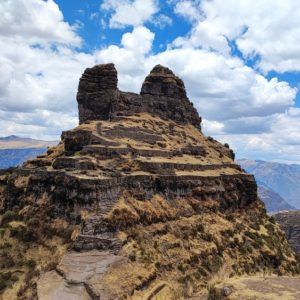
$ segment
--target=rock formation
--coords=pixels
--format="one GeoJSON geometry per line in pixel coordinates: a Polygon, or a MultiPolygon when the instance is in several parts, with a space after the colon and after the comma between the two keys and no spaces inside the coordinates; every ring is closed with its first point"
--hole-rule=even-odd
{"type": "Polygon", "coordinates": [[[5,284],[15,289],[4,289],[4,296],[16,289],[18,299],[111,299],[151,299],[163,292],[170,299],[187,298],[205,287],[211,275],[226,269],[229,275],[258,272],[266,269],[277,274],[290,274],[299,272],[294,254],[289,247],[282,231],[266,214],[264,206],[257,196],[257,187],[253,176],[246,173],[234,163],[232,151],[210,137],[205,137],[200,130],[201,119],[186,95],[183,82],[165,67],[156,66],[146,78],[143,84],[140,95],[117,90],[117,73],[112,63],[86,69],[80,80],[77,98],[79,109],[80,125],[72,130],[63,132],[60,144],[48,150],[47,154],[26,162],[23,166],[0,174],[0,205],[2,209],[3,243],[10,243],[12,249],[25,248],[22,253],[15,254],[4,252],[0,255],[11,255],[11,266],[1,266],[6,270],[15,269],[16,261],[24,273],[26,285],[21,285],[11,277],[5,284]],[[45,263],[43,256],[48,258],[49,248],[55,255],[55,261],[45,263]],[[21,254],[23,264],[19,263],[21,254]]]}
{"type": "Polygon", "coordinates": [[[197,112],[193,107],[193,105],[187,98],[183,81],[173,74],[173,72],[167,68],[157,65],[146,78],[142,86],[140,95],[131,93],[120,92],[117,88],[117,73],[113,64],[101,65],[86,69],[80,80],[77,98],[79,109],[79,117],[80,123],[95,120],[112,120],[122,115],[126,116],[133,115],[137,113],[146,112],[152,114],[184,124],[190,123],[199,127],[201,120],[197,112]]]}

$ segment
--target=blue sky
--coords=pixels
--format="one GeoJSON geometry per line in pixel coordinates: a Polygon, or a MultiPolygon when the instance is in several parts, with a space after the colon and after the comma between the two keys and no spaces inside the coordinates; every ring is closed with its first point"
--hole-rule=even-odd
{"type": "MultiPolygon", "coordinates": [[[[89,1],[75,0],[71,1],[61,0],[56,1],[63,13],[66,21],[73,25],[79,21],[84,25],[77,31],[84,39],[84,43],[81,50],[88,52],[98,48],[114,44],[120,44],[120,41],[123,34],[128,31],[128,27],[120,28],[114,28],[104,27],[100,20],[104,20],[107,22],[109,19],[109,15],[107,12],[100,9],[101,1],[89,1]]],[[[148,28],[156,34],[152,51],[154,52],[158,52],[162,50],[177,37],[186,35],[191,30],[191,24],[184,18],[176,15],[173,10],[173,6],[167,3],[167,1],[160,1],[160,12],[168,16],[172,19],[172,25],[159,28],[150,22],[145,23],[148,28]]]]}
{"type": "Polygon", "coordinates": [[[101,0],[2,0],[0,4],[0,10],[5,12],[0,20],[0,136],[14,134],[52,140],[58,139],[62,130],[70,129],[78,123],[76,92],[79,78],[85,68],[100,63],[114,62],[118,70],[119,88],[128,91],[138,92],[144,78],[155,64],[160,63],[169,67],[184,80],[188,95],[203,118],[203,132],[223,142],[228,142],[240,157],[300,163],[300,95],[298,91],[300,79],[300,8],[296,0],[260,0],[259,5],[250,0],[237,1],[233,0],[101,0]]]}

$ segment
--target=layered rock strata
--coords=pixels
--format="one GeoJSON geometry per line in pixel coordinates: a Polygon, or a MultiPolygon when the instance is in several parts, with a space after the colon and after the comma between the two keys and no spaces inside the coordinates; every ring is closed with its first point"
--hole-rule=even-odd
{"type": "Polygon", "coordinates": [[[127,115],[133,115],[137,113],[146,112],[157,115],[166,119],[170,119],[183,124],[191,123],[196,126],[200,126],[201,119],[191,103],[187,98],[183,81],[174,75],[172,71],[159,65],[154,68],[146,78],[142,86],[140,95],[132,93],[128,93],[122,92],[117,89],[117,73],[113,64],[101,65],[86,69],[80,80],[77,98],[79,109],[79,117],[80,123],[93,120],[112,120],[118,116],[127,115]]]}
{"type": "Polygon", "coordinates": [[[200,130],[201,119],[186,95],[183,82],[165,67],[156,66],[146,78],[140,95],[122,92],[117,89],[117,73],[112,63],[87,69],[81,77],[77,97],[79,108],[80,125],[74,129],[62,133],[62,140],[58,146],[49,149],[46,155],[26,162],[22,167],[0,176],[0,200],[4,211],[15,211],[25,222],[47,208],[47,221],[52,222],[59,220],[69,228],[76,228],[72,234],[72,250],[63,254],[62,260],[51,272],[43,273],[44,267],[38,266],[42,276],[38,282],[36,296],[40,299],[68,298],[71,293],[75,299],[151,299],[163,291],[175,299],[186,298],[205,286],[210,276],[226,266],[231,274],[252,273],[267,269],[273,272],[283,274],[298,272],[296,260],[278,226],[270,221],[265,212],[264,206],[257,196],[257,187],[253,176],[246,173],[233,161],[232,151],[210,137],[205,137],[200,130]],[[57,284],[51,287],[47,285],[53,279],[57,284]],[[89,271],[82,274],[77,270],[82,268],[89,271]]]}

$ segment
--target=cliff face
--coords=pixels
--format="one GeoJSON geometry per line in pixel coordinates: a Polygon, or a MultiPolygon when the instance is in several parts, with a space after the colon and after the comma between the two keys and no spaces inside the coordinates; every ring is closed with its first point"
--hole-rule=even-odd
{"type": "Polygon", "coordinates": [[[281,212],[274,215],[273,216],[277,222],[281,225],[286,235],[286,237],[290,244],[297,254],[298,256],[298,260],[300,260],[300,211],[293,211],[289,212],[281,212]]]}
{"type": "MultiPolygon", "coordinates": [[[[0,179],[0,201],[2,208],[3,243],[10,243],[12,249],[24,246],[24,260],[34,260],[35,265],[30,269],[26,263],[18,268],[28,275],[25,287],[9,278],[6,286],[13,286],[19,297],[31,299],[151,299],[161,293],[168,295],[169,299],[187,298],[205,286],[213,274],[226,271],[230,275],[256,272],[267,269],[278,274],[298,273],[298,268],[295,257],[288,245],[280,228],[267,217],[263,204],[257,197],[257,187],[253,176],[244,172],[234,163],[231,150],[211,138],[204,137],[200,129],[201,119],[186,95],[183,82],[165,67],[156,66],[146,78],[140,95],[122,92],[117,89],[117,73],[112,63],[87,69],[81,77],[77,97],[79,108],[80,125],[72,130],[63,132],[60,144],[48,150],[46,155],[27,162],[20,168],[2,173],[0,179]],[[48,255],[49,247],[56,257],[49,265],[42,256],[48,255]],[[39,247],[39,255],[30,251],[34,247],[39,247]],[[28,235],[24,240],[23,231],[28,235]]],[[[12,265],[2,270],[15,269],[19,255],[11,251],[12,265]]]]}

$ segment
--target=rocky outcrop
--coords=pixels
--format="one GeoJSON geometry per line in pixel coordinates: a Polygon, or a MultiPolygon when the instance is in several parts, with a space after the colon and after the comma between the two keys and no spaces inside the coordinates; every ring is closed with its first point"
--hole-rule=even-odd
{"type": "MultiPolygon", "coordinates": [[[[87,69],[80,80],[78,95],[80,126],[63,133],[61,142],[38,158],[28,161],[19,168],[0,174],[0,198],[5,227],[3,237],[0,241],[0,256],[7,257],[8,251],[1,252],[8,244],[23,245],[31,259],[41,255],[30,248],[50,250],[61,256],[48,266],[40,259],[28,265],[36,266],[36,274],[23,262],[21,271],[29,278],[27,288],[23,287],[17,295],[32,291],[28,299],[70,299],[74,295],[73,299],[151,299],[166,287],[172,287],[169,293],[174,299],[187,298],[204,286],[211,277],[227,262],[233,262],[228,267],[231,275],[260,272],[265,269],[276,274],[290,274],[298,272],[296,259],[278,225],[272,223],[257,195],[257,186],[253,176],[244,172],[233,160],[232,150],[211,138],[204,137],[200,129],[200,117],[186,96],[183,82],[168,69],[157,65],[145,80],[140,95],[122,92],[117,89],[117,77],[114,65],[110,64],[87,69]],[[38,271],[41,275],[35,289],[38,271]],[[20,232],[13,226],[22,226],[20,232]]],[[[12,265],[4,271],[15,270],[12,265]]],[[[21,254],[16,250],[15,258],[21,254]]]]}
{"type": "Polygon", "coordinates": [[[187,98],[184,84],[182,80],[176,76],[174,74],[171,70],[167,68],[160,65],[156,65],[152,70],[145,80],[142,86],[141,91],[141,95],[164,96],[174,98],[183,98],[181,99],[187,98]]]}
{"type": "Polygon", "coordinates": [[[180,79],[169,69],[159,65],[155,66],[151,72],[146,78],[143,84],[140,95],[131,93],[126,93],[122,92],[117,89],[117,73],[113,64],[101,65],[86,69],[80,80],[77,97],[79,109],[79,117],[80,123],[93,120],[111,120],[119,116],[133,115],[134,113],[146,112],[157,115],[165,119],[170,119],[180,123],[190,123],[200,128],[201,119],[193,105],[187,98],[183,81],[180,79]]]}

